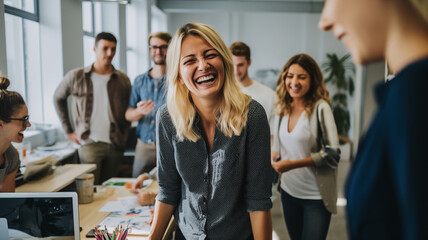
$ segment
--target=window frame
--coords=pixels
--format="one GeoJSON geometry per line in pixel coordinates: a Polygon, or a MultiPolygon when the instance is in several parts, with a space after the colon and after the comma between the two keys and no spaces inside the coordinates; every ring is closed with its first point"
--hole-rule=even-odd
{"type": "Polygon", "coordinates": [[[6,4],[4,4],[5,12],[6,13],[29,20],[37,22],[39,22],[39,0],[33,0],[34,8],[34,13],[29,12],[24,10],[13,7],[6,4]]]}
{"type": "Polygon", "coordinates": [[[92,25],[91,23],[91,32],[90,32],[83,30],[84,34],[84,36],[92,37],[95,38],[95,6],[94,2],[90,2],[91,4],[91,19],[92,17],[91,21],[92,25]]]}
{"type": "MultiPolygon", "coordinates": [[[[30,85],[31,85],[28,73],[28,63],[26,57],[28,52],[27,48],[27,44],[25,43],[26,35],[27,35],[26,30],[26,21],[32,22],[37,23],[35,24],[40,24],[39,11],[39,0],[33,0],[34,12],[27,11],[14,7],[4,4],[4,9],[5,7],[4,13],[9,15],[12,17],[18,18],[18,20],[21,24],[21,30],[20,28],[22,39],[23,69],[22,75],[23,77],[23,82],[22,95],[27,102],[28,103],[30,96],[30,85]]],[[[44,113],[45,109],[43,102],[44,102],[43,91],[42,92],[40,100],[42,104],[41,111],[42,113],[39,120],[43,123],[45,122],[45,118],[44,113]]],[[[38,80],[42,81],[41,74],[38,80]]],[[[7,62],[7,56],[6,59],[7,62]]]]}

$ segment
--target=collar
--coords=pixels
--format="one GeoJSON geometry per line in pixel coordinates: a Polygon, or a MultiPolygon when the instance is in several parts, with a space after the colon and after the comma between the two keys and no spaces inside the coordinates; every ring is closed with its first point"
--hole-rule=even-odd
{"type": "Polygon", "coordinates": [[[195,114],[194,121],[193,125],[198,128],[200,127],[198,125],[201,119],[196,109],[195,110],[195,114]]]}
{"type": "Polygon", "coordinates": [[[166,80],[166,74],[163,76],[159,78],[153,78],[150,74],[150,73],[153,69],[154,68],[150,68],[146,73],[148,78],[152,80],[157,80],[162,81],[166,80]]]}
{"type": "Polygon", "coordinates": [[[413,74],[416,72],[420,71],[421,69],[425,69],[428,64],[428,57],[416,61],[411,63],[406,66],[392,79],[386,82],[383,81],[375,85],[374,92],[375,98],[378,105],[382,105],[383,104],[388,92],[388,89],[395,84],[399,84],[399,82],[404,81],[412,81],[417,80],[413,78],[407,79],[406,78],[409,74],[413,74]]]}
{"type": "MultiPolygon", "coordinates": [[[[93,72],[94,70],[94,62],[92,65],[84,67],[83,70],[85,74],[89,74],[93,72]]],[[[112,66],[113,68],[112,75],[116,75],[116,71],[117,71],[113,65],[112,66]]]]}
{"type": "Polygon", "coordinates": [[[376,102],[378,106],[382,105],[386,97],[389,87],[391,84],[391,82],[389,81],[387,82],[381,82],[376,84],[374,88],[374,94],[376,102]]]}

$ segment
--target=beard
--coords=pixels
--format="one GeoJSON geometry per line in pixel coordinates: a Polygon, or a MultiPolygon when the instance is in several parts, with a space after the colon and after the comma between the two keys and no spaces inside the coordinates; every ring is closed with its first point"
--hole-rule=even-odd
{"type": "Polygon", "coordinates": [[[164,65],[166,64],[166,60],[165,56],[159,57],[161,56],[157,56],[153,58],[152,59],[155,65],[164,65]]]}
{"type": "Polygon", "coordinates": [[[157,65],[165,65],[166,63],[166,61],[164,60],[157,60],[159,61],[154,61],[154,64],[157,65]]]}

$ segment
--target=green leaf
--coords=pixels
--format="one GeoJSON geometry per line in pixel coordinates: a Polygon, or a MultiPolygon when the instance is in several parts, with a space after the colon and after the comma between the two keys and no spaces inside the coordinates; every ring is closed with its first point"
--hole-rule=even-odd
{"type": "Polygon", "coordinates": [[[350,127],[350,120],[349,111],[346,109],[338,106],[333,108],[333,114],[335,119],[336,127],[337,125],[337,130],[339,135],[348,136],[348,134],[350,127]]]}
{"type": "Polygon", "coordinates": [[[331,102],[333,113],[338,130],[338,133],[341,135],[347,136],[350,128],[350,114],[348,108],[347,95],[352,96],[355,89],[353,77],[355,76],[355,65],[352,63],[350,54],[346,54],[342,57],[338,57],[336,53],[327,53],[327,61],[321,64],[325,76],[327,76],[325,79],[325,83],[329,83],[337,89],[336,94],[332,98],[331,102]]]}
{"type": "Polygon", "coordinates": [[[349,83],[349,90],[348,88],[350,96],[353,96],[354,90],[355,89],[354,84],[352,77],[349,77],[348,81],[349,83]]]}

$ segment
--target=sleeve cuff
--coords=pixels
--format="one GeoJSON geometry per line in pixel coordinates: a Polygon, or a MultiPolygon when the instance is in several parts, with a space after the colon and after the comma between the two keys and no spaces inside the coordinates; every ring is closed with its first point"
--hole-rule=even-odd
{"type": "Polygon", "coordinates": [[[170,194],[166,194],[166,192],[160,188],[159,187],[159,191],[156,197],[156,201],[157,200],[163,203],[165,203],[171,205],[175,207],[178,205],[179,198],[175,197],[177,196],[173,196],[170,194]]]}
{"type": "Polygon", "coordinates": [[[315,153],[311,153],[311,156],[314,162],[316,167],[319,167],[323,165],[323,163],[321,153],[317,152],[315,153]]]}
{"type": "Polygon", "coordinates": [[[258,200],[252,199],[247,199],[246,202],[246,208],[248,212],[259,211],[266,211],[271,209],[272,207],[272,202],[270,198],[266,198],[268,199],[262,199],[258,200]]]}
{"type": "Polygon", "coordinates": [[[340,149],[326,148],[325,148],[320,151],[321,152],[311,153],[311,157],[312,157],[316,167],[320,167],[326,165],[332,168],[336,168],[340,159],[340,149]]]}

